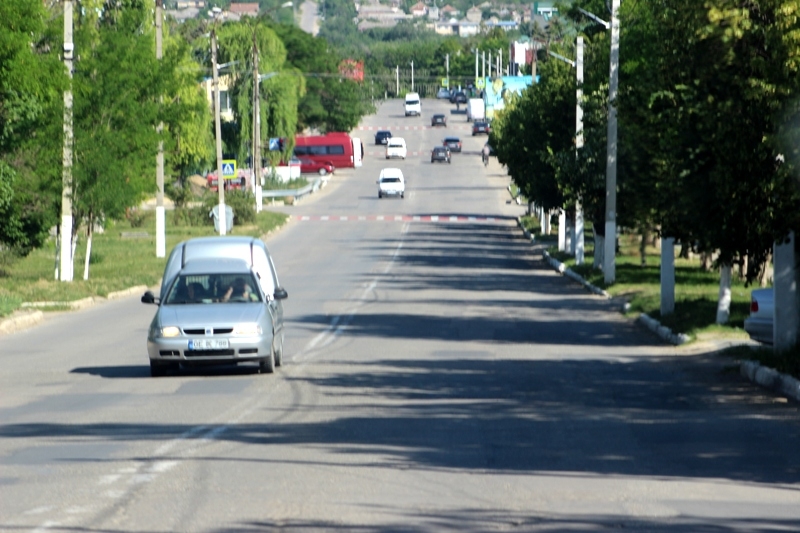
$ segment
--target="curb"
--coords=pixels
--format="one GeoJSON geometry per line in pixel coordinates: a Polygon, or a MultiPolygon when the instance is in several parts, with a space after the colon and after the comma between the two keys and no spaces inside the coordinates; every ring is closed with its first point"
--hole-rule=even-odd
{"type": "Polygon", "coordinates": [[[740,374],[751,381],[767,389],[777,392],[790,398],[796,401],[800,401],[800,381],[793,377],[779,372],[777,370],[763,366],[758,362],[750,360],[740,362],[740,374]]]}
{"type": "MultiPolygon", "coordinates": [[[[555,270],[565,276],[579,283],[591,292],[595,294],[606,298],[613,301],[614,299],[608,292],[590,283],[577,273],[566,267],[566,265],[555,259],[544,249],[542,253],[544,260],[555,270]]],[[[663,340],[671,344],[678,346],[689,342],[690,337],[683,333],[674,333],[667,327],[662,325],[656,320],[650,317],[643,312],[636,320],[652,331],[663,340]]],[[[536,238],[531,235],[529,231],[522,227],[521,221],[518,217],[517,221],[525,236],[533,243],[536,238]]],[[[619,306],[622,313],[629,311],[629,305],[626,301],[619,306]]]]}
{"type": "Polygon", "coordinates": [[[39,308],[56,307],[67,308],[71,310],[81,310],[102,302],[126,297],[149,289],[145,284],[118,291],[108,293],[107,297],[89,297],[72,301],[23,302],[18,312],[8,318],[0,319],[0,334],[6,334],[21,331],[36,325],[43,320],[44,314],[39,308]]]}

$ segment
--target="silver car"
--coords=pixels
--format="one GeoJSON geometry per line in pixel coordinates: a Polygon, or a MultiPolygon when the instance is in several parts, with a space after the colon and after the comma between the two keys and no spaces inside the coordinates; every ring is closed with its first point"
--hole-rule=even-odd
{"type": "Polygon", "coordinates": [[[744,329],[750,336],[755,341],[766,344],[773,344],[774,298],[774,288],[767,288],[765,289],[756,289],[751,292],[750,316],[744,322],[744,329]]]}
{"type": "Polygon", "coordinates": [[[155,304],[159,306],[149,328],[147,342],[152,377],[165,375],[167,371],[186,365],[257,363],[260,373],[271,373],[282,364],[282,315],[279,302],[287,297],[286,291],[278,286],[272,295],[265,293],[257,273],[243,259],[201,258],[186,262],[159,299],[148,291],[142,298],[142,302],[155,304]]]}

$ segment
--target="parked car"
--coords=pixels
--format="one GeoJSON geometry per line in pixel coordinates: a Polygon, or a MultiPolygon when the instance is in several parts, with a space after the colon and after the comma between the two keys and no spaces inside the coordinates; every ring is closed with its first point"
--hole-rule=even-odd
{"type": "Polygon", "coordinates": [[[773,344],[774,340],[773,336],[774,304],[774,288],[767,288],[765,289],[755,289],[751,293],[750,315],[744,322],[744,328],[753,340],[766,344],[773,344]]]}
{"type": "Polygon", "coordinates": [[[431,156],[431,164],[437,161],[446,162],[449,164],[451,163],[451,153],[449,148],[445,146],[437,146],[432,149],[431,156]]]}
{"type": "Polygon", "coordinates": [[[448,147],[451,152],[462,152],[462,144],[461,140],[457,137],[446,137],[443,141],[443,146],[448,147]]]}
{"type": "Polygon", "coordinates": [[[169,370],[185,365],[258,363],[260,371],[270,373],[283,362],[284,314],[282,301],[288,296],[286,290],[280,286],[273,261],[263,241],[250,237],[227,236],[194,238],[180,243],[174,247],[167,261],[158,298],[149,290],[141,298],[142,302],[159,306],[148,330],[147,344],[152,377],[163,376],[169,370]]]}
{"type": "Polygon", "coordinates": [[[445,115],[443,114],[434,114],[431,119],[431,125],[432,127],[439,126],[447,126],[447,120],[445,115]]]}
{"type": "Polygon", "coordinates": [[[395,158],[400,158],[405,159],[407,154],[407,150],[405,140],[400,137],[391,137],[387,142],[385,155],[386,159],[395,158]]]}
{"type": "Polygon", "coordinates": [[[465,92],[461,91],[451,91],[450,97],[449,99],[450,103],[467,103],[468,98],[465,92]]]}
{"type": "Polygon", "coordinates": [[[404,198],[405,186],[405,182],[403,174],[401,170],[397,168],[383,168],[377,181],[378,187],[378,198],[380,199],[386,196],[399,196],[400,198],[404,198]]]}
{"type": "Polygon", "coordinates": [[[484,121],[474,121],[472,129],[472,135],[474,136],[480,134],[484,134],[488,135],[490,132],[490,126],[488,122],[484,121]]]}
{"type": "Polygon", "coordinates": [[[334,173],[335,168],[331,161],[317,161],[306,158],[300,158],[300,165],[301,173],[317,173],[322,176],[334,173]]]}
{"type": "Polygon", "coordinates": [[[436,98],[439,99],[447,99],[449,100],[451,93],[450,89],[444,88],[440,88],[437,93],[436,98]]]}
{"type": "Polygon", "coordinates": [[[375,137],[375,145],[381,145],[387,143],[388,139],[392,137],[392,133],[387,130],[381,130],[376,132],[375,137]]]}

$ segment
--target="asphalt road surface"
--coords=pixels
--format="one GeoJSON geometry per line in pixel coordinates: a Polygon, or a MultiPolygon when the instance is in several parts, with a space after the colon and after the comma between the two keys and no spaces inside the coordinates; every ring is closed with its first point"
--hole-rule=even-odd
{"type": "Polygon", "coordinates": [[[53,315],[33,329],[0,338],[0,527],[1,531],[118,532],[338,531],[379,532],[589,531],[686,532],[794,531],[800,529],[800,499],[797,406],[754,388],[716,357],[665,346],[610,308],[607,302],[547,269],[513,222],[523,208],[509,202],[508,178],[494,159],[485,169],[478,153],[486,138],[471,138],[465,118],[445,102],[423,101],[423,117],[405,118],[400,102],[388,102],[357,131],[368,152],[363,168],[337,171],[326,188],[296,206],[280,208],[292,214],[292,222],[267,240],[288,295],[286,364],[273,375],[258,375],[252,367],[189,370],[160,379],[150,378],[144,338],[154,309],[131,297],[78,312],[53,315]],[[399,166],[408,178],[406,199],[378,199],[375,181],[381,167],[399,166]],[[372,135],[381,126],[407,138],[409,158],[387,162],[372,135]],[[430,149],[449,133],[462,136],[465,150],[449,164],[430,164],[430,149]],[[448,129],[429,128],[433,110],[449,113],[448,129]]]}

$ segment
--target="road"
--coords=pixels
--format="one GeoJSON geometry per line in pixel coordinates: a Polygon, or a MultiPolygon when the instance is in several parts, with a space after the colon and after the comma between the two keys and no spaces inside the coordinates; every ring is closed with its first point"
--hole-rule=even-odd
{"type": "Polygon", "coordinates": [[[451,114],[447,130],[427,127],[432,111],[451,111],[445,102],[424,101],[422,118],[404,117],[401,102],[386,103],[357,130],[368,151],[363,169],[338,171],[327,187],[298,205],[279,208],[292,214],[292,222],[267,240],[288,295],[286,364],[273,375],[258,375],[249,367],[191,371],[159,379],[149,378],[144,336],[154,309],[130,297],[78,312],[53,315],[35,329],[0,337],[0,521],[3,531],[221,532],[226,531],[347,531],[376,532],[591,531],[720,532],[798,530],[800,524],[798,408],[749,385],[714,356],[666,346],[613,310],[607,302],[546,268],[513,223],[523,208],[508,202],[508,178],[495,160],[485,169],[478,154],[485,138],[470,138],[464,116],[451,114]],[[406,199],[378,199],[375,180],[381,167],[396,164],[408,177],[406,199]],[[411,153],[406,160],[387,162],[371,137],[380,126],[405,136],[411,153]],[[462,136],[466,149],[450,165],[429,163],[429,149],[448,133],[462,136]]]}

